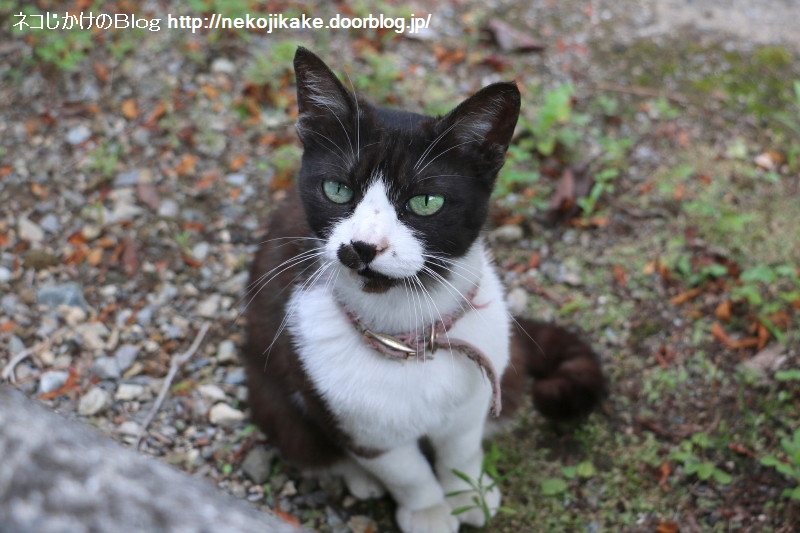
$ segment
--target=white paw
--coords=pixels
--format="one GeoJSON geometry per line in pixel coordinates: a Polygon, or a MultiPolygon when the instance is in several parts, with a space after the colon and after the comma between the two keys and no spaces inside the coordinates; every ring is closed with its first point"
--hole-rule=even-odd
{"type": "Polygon", "coordinates": [[[342,476],[349,491],[354,497],[360,500],[365,500],[375,498],[379,498],[385,495],[386,491],[385,487],[374,477],[364,470],[354,468],[342,473],[342,476]]]}
{"type": "Polygon", "coordinates": [[[486,525],[487,519],[492,517],[496,514],[501,502],[501,491],[490,476],[484,474],[482,480],[483,491],[482,496],[477,492],[464,487],[451,491],[460,493],[447,498],[447,502],[453,512],[458,511],[455,516],[461,523],[476,527],[482,527],[486,525]]]}
{"type": "Polygon", "coordinates": [[[396,514],[396,519],[399,526],[403,533],[457,533],[459,528],[459,520],[452,513],[450,506],[443,501],[433,506],[417,510],[412,510],[405,507],[398,507],[396,514]]]}

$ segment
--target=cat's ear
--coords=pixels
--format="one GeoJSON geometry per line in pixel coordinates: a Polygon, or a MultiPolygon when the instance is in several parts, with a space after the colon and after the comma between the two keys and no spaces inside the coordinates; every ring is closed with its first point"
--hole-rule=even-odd
{"type": "Polygon", "coordinates": [[[321,118],[335,116],[340,118],[352,111],[354,103],[352,95],[348,92],[330,68],[316,55],[304,47],[298,47],[294,59],[294,66],[296,77],[299,120],[302,123],[309,119],[321,118]]]}
{"type": "Polygon", "coordinates": [[[466,150],[476,150],[485,157],[493,170],[499,170],[503,163],[505,153],[513,135],[520,111],[520,94],[515,82],[500,82],[486,86],[467,99],[440,120],[439,130],[452,138],[458,144],[462,144],[466,150]]]}

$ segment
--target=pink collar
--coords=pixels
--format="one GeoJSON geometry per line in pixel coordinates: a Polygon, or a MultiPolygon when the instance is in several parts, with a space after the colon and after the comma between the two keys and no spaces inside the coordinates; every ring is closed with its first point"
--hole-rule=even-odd
{"type": "MultiPolygon", "coordinates": [[[[417,330],[395,335],[391,335],[373,331],[363,325],[358,316],[339,300],[340,305],[351,323],[362,336],[368,346],[391,360],[404,361],[414,358],[424,363],[439,349],[438,337],[448,332],[467,312],[488,305],[484,304],[478,306],[474,302],[478,287],[474,287],[468,294],[463,305],[453,313],[445,316],[421,331],[417,330]]],[[[484,371],[492,386],[492,399],[490,413],[495,417],[499,416],[501,408],[500,380],[490,359],[478,348],[471,343],[448,335],[446,344],[450,350],[461,352],[474,362],[484,371]]]]}

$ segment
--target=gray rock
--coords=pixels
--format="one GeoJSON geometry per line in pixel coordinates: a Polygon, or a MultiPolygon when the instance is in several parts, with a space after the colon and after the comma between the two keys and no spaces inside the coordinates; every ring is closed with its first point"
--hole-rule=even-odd
{"type": "Polygon", "coordinates": [[[69,144],[76,145],[81,144],[89,139],[91,135],[91,131],[87,126],[83,125],[79,125],[72,128],[68,131],[66,136],[66,140],[69,144]]]}
{"type": "Polygon", "coordinates": [[[121,376],[121,370],[116,360],[111,357],[98,357],[93,362],[91,366],[90,371],[93,375],[101,379],[119,379],[121,376]]]}
{"type": "Polygon", "coordinates": [[[131,170],[123,171],[116,176],[113,183],[114,188],[133,187],[140,183],[147,183],[152,181],[152,173],[147,169],[133,169],[131,170]]]}
{"type": "Polygon", "coordinates": [[[89,306],[83,296],[81,286],[75,283],[66,283],[55,285],[47,285],[40,288],[37,293],[37,302],[50,308],[53,309],[61,305],[72,306],[76,306],[85,309],[89,306]]]}
{"type": "Polygon", "coordinates": [[[243,473],[256,484],[259,485],[266,483],[270,476],[272,465],[277,453],[272,449],[268,449],[261,447],[252,448],[246,456],[241,466],[243,473]]]}
{"type": "Polygon", "coordinates": [[[245,415],[243,412],[233,408],[225,403],[216,403],[209,411],[209,420],[212,424],[224,426],[234,426],[240,423],[245,419],[245,415]]]}
{"type": "Polygon", "coordinates": [[[505,225],[497,228],[490,233],[490,239],[496,242],[505,243],[512,243],[521,239],[524,235],[523,229],[517,225],[505,225]]]}
{"type": "Polygon", "coordinates": [[[121,383],[117,388],[115,395],[115,400],[126,401],[130,401],[142,399],[148,390],[145,386],[133,383],[121,383]]]}
{"type": "Polygon", "coordinates": [[[199,303],[196,309],[197,314],[203,317],[214,318],[219,310],[221,296],[218,294],[213,294],[208,297],[199,303]]]}
{"type": "Polygon", "coordinates": [[[26,241],[35,242],[40,242],[45,238],[44,230],[36,223],[30,220],[26,217],[22,217],[18,220],[17,229],[19,238],[26,241]]]}
{"type": "Polygon", "coordinates": [[[159,216],[167,218],[176,218],[180,212],[178,204],[174,200],[167,198],[162,201],[158,208],[157,213],[159,216]]]}
{"type": "Polygon", "coordinates": [[[52,370],[43,373],[40,378],[38,390],[39,394],[45,394],[57,390],[65,384],[69,376],[69,372],[65,371],[60,371],[52,370]]]}
{"type": "Polygon", "coordinates": [[[12,278],[12,272],[8,268],[1,266],[0,267],[0,283],[4,283],[9,282],[12,278]]]}
{"type": "Polygon", "coordinates": [[[230,368],[224,379],[224,383],[234,385],[240,385],[245,383],[246,377],[245,373],[244,368],[240,367],[230,368]]]}
{"type": "Polygon", "coordinates": [[[226,176],[226,182],[233,186],[239,187],[244,186],[247,182],[247,175],[243,173],[233,173],[226,176]]]}
{"type": "Polygon", "coordinates": [[[223,57],[219,57],[214,59],[211,64],[211,71],[215,73],[232,74],[236,72],[236,65],[232,61],[228,59],[223,57]]]}
{"type": "Polygon", "coordinates": [[[131,366],[138,356],[140,349],[138,346],[130,344],[123,344],[114,352],[114,358],[121,372],[125,372],[131,366]]]}
{"type": "Polygon", "coordinates": [[[105,390],[99,387],[93,387],[79,400],[78,407],[78,413],[83,416],[93,416],[105,410],[111,403],[111,395],[105,390]]]}
{"type": "Polygon", "coordinates": [[[506,299],[509,310],[513,316],[523,314],[527,307],[528,297],[527,291],[520,287],[516,287],[508,292],[506,299]]]}
{"type": "Polygon", "coordinates": [[[61,224],[58,217],[54,213],[49,213],[42,218],[40,222],[40,227],[45,231],[52,234],[56,234],[60,233],[61,229],[61,224]]]}
{"type": "Polygon", "coordinates": [[[218,363],[224,363],[231,362],[236,360],[236,347],[234,342],[230,340],[224,340],[219,344],[216,356],[218,363]]]}

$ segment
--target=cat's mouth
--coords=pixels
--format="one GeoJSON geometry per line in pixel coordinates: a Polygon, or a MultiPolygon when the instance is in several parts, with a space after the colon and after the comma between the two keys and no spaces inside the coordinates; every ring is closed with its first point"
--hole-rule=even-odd
{"type": "Polygon", "coordinates": [[[368,266],[364,266],[364,267],[355,271],[363,283],[362,290],[369,293],[384,293],[397,284],[400,280],[382,274],[373,270],[368,266]]]}

